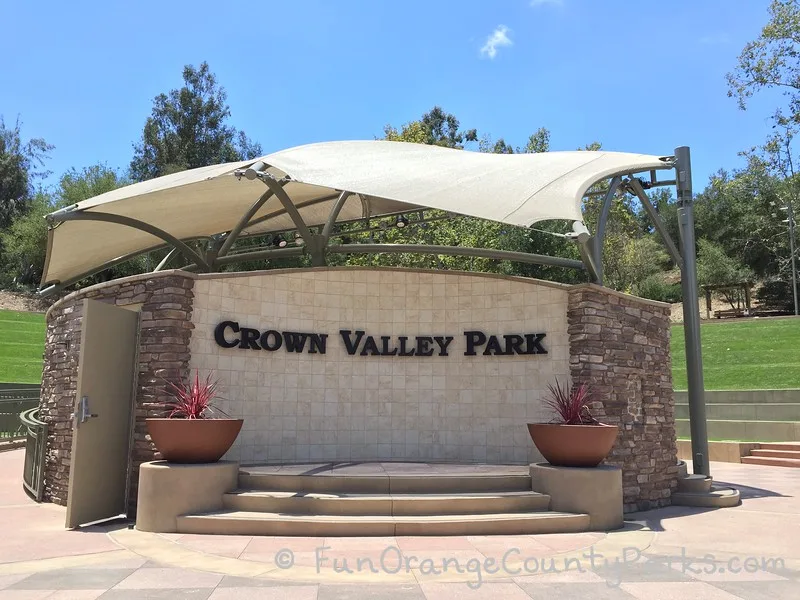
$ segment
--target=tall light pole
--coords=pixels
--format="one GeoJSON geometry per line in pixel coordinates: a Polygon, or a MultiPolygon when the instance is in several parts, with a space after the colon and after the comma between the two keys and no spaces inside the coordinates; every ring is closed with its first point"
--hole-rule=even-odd
{"type": "Polygon", "coordinates": [[[785,207],[779,207],[787,212],[788,219],[783,222],[788,222],[791,261],[792,281],[792,288],[794,307],[794,312],[795,316],[799,316],[798,305],[797,272],[796,266],[795,237],[795,221],[792,202],[790,200],[785,207]]]}

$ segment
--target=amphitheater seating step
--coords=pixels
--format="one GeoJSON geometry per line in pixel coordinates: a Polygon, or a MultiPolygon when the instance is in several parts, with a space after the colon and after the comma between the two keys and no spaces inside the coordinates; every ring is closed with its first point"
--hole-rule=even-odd
{"type": "Polygon", "coordinates": [[[750,451],[750,456],[776,458],[783,458],[800,459],[800,451],[792,450],[781,450],[759,449],[754,449],[750,451]]]}
{"type": "Polygon", "coordinates": [[[800,452],[800,443],[787,442],[787,443],[760,443],[760,449],[765,450],[772,450],[793,451],[800,452]]]}
{"type": "Polygon", "coordinates": [[[789,467],[800,468],[800,458],[785,458],[762,456],[746,456],[741,458],[741,462],[745,464],[772,466],[789,467]]]}

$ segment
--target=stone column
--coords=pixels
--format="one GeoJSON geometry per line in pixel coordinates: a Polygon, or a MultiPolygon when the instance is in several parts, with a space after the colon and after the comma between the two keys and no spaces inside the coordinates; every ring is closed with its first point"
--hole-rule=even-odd
{"type": "Polygon", "coordinates": [[[133,514],[137,497],[139,464],[160,458],[147,434],[144,419],[148,416],[160,416],[157,404],[167,399],[165,381],[188,376],[190,357],[189,344],[193,327],[191,319],[194,277],[190,274],[181,272],[165,272],[161,274],[136,276],[93,286],[69,295],[51,307],[47,314],[47,326],[40,408],[41,419],[49,425],[45,462],[44,480],[45,484],[44,498],[57,504],[66,505],[72,441],[72,413],[76,397],[83,300],[89,298],[139,310],[141,314],[138,362],[138,383],[133,413],[135,420],[134,425],[129,502],[133,514]]]}
{"type": "Polygon", "coordinates": [[[622,294],[593,284],[571,287],[568,302],[568,331],[570,343],[570,367],[573,384],[587,383],[594,394],[593,413],[599,421],[620,426],[619,438],[605,464],[622,467],[624,508],[626,512],[651,509],[670,504],[671,492],[677,488],[677,451],[669,342],[670,332],[669,305],[622,294]]]}

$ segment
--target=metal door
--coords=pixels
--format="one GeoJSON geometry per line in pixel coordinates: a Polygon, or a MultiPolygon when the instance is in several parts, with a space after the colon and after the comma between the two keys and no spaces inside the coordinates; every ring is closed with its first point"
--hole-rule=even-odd
{"type": "Polygon", "coordinates": [[[72,528],[82,524],[116,517],[125,513],[127,508],[127,486],[138,337],[139,313],[93,300],[85,299],[83,306],[83,316],[75,410],[73,417],[73,432],[66,519],[66,527],[72,528]]]}

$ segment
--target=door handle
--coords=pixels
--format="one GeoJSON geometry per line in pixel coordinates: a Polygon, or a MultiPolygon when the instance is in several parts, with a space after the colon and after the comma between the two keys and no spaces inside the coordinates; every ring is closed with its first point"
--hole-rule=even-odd
{"type": "Polygon", "coordinates": [[[99,416],[96,414],[90,413],[88,396],[82,396],[80,400],[78,414],[78,422],[82,424],[89,420],[91,418],[95,418],[99,416]]]}

